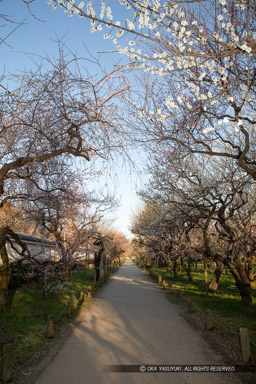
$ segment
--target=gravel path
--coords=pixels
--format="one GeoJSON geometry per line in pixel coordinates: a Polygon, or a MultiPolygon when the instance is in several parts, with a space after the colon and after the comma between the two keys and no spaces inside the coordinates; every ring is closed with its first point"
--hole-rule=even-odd
{"type": "Polygon", "coordinates": [[[145,384],[165,383],[214,384],[242,384],[234,373],[206,373],[168,372],[162,373],[118,372],[106,372],[105,365],[205,365],[222,365],[221,357],[212,351],[199,333],[193,329],[179,313],[177,306],[169,302],[156,285],[146,276],[142,274],[140,269],[128,259],[107,284],[105,288],[95,300],[90,310],[86,312],[81,322],[59,352],[38,378],[35,384],[145,384]]]}

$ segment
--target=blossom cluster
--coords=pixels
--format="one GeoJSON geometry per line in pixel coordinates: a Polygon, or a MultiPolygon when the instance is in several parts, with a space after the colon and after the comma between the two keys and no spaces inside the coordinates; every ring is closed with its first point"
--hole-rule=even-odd
{"type": "MultiPolygon", "coordinates": [[[[203,2],[196,3],[191,8],[186,4],[170,0],[119,0],[120,5],[127,8],[127,15],[132,17],[121,20],[113,20],[111,6],[106,5],[105,0],[101,0],[101,6],[98,16],[94,7],[93,0],[87,0],[86,4],[72,0],[49,0],[48,3],[54,10],[58,4],[71,16],[75,14],[91,19],[91,32],[101,31],[105,26],[108,30],[104,35],[104,39],[111,39],[116,48],[116,52],[129,57],[134,62],[134,66],[151,75],[158,76],[168,79],[171,74],[173,79],[182,77],[182,85],[175,98],[170,94],[166,95],[165,106],[169,111],[173,109],[186,108],[191,111],[199,102],[203,111],[208,111],[216,107],[216,103],[227,103],[231,106],[240,101],[255,103],[255,97],[251,94],[250,89],[243,89],[239,86],[249,84],[254,72],[254,57],[256,50],[256,38],[254,12],[248,12],[251,6],[252,0],[238,0],[234,3],[229,0],[218,0],[216,8],[211,8],[210,1],[205,7],[203,2]],[[238,64],[248,70],[240,71],[239,81],[231,74],[236,71],[238,64]],[[138,39],[143,39],[147,42],[143,52],[141,47],[136,48],[138,39]],[[130,32],[128,42],[123,40],[124,32],[130,32]]],[[[158,114],[159,118],[166,119],[166,112],[158,114]]]]}

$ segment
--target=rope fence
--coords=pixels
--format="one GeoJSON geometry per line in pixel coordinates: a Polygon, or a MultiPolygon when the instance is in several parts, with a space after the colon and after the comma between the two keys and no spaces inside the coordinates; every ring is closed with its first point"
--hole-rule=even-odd
{"type": "MultiPolygon", "coordinates": [[[[72,318],[73,301],[69,300],[67,304],[59,314],[55,316],[51,315],[47,315],[46,323],[43,327],[38,333],[33,336],[34,341],[28,343],[20,347],[15,349],[15,353],[19,353],[23,350],[33,345],[39,336],[40,337],[44,332],[47,339],[52,339],[54,336],[54,325],[63,315],[66,312],[68,318],[72,318]]],[[[14,351],[13,344],[5,344],[3,347],[3,354],[0,359],[1,366],[2,370],[1,377],[3,383],[7,383],[12,380],[13,372],[13,361],[14,351]]],[[[107,271],[107,276],[110,277],[113,273],[117,271],[121,264],[121,262],[118,266],[116,265],[109,267],[107,271]]],[[[94,283],[94,287],[88,286],[86,290],[87,292],[87,298],[92,298],[92,293],[96,288],[97,283],[94,283]]],[[[82,305],[85,299],[85,295],[84,291],[80,291],[80,296],[78,300],[78,305],[82,305]]],[[[103,282],[106,276],[102,279],[100,279],[100,283],[103,282]]]]}
{"type": "Polygon", "coordinates": [[[248,327],[243,327],[239,328],[239,332],[230,329],[226,327],[218,321],[212,316],[212,310],[207,310],[205,311],[193,303],[190,297],[183,297],[179,289],[174,290],[171,283],[167,284],[166,281],[162,280],[162,276],[153,270],[151,269],[144,269],[145,272],[157,282],[159,286],[163,287],[165,289],[169,288],[169,295],[176,294],[177,299],[177,303],[180,303],[181,301],[186,302],[188,312],[193,312],[195,310],[205,316],[206,328],[209,332],[214,326],[214,324],[218,326],[228,332],[237,336],[239,336],[240,340],[241,351],[242,359],[244,363],[249,363],[251,359],[251,353],[250,344],[256,348],[256,344],[249,338],[248,327]]]}
{"type": "MultiPolygon", "coordinates": [[[[68,317],[70,317],[68,313],[69,312],[70,300],[67,306],[65,306],[61,312],[56,316],[51,315],[47,315],[47,319],[46,323],[40,331],[33,336],[33,340],[25,344],[18,348],[15,348],[15,353],[17,354],[29,347],[32,347],[39,337],[41,337],[44,332],[47,339],[52,339],[54,336],[54,328],[53,324],[57,322],[63,315],[66,311],[68,317]]],[[[2,379],[3,383],[11,382],[12,376],[12,365],[13,361],[14,349],[12,344],[7,344],[3,346],[3,355],[0,359],[0,361],[2,364],[2,379]]]]}

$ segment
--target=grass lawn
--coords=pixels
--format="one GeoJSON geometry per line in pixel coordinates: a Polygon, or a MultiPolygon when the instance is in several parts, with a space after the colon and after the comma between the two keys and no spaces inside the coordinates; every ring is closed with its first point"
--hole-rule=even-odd
{"type": "MultiPolygon", "coordinates": [[[[0,314],[0,341],[2,345],[12,343],[14,350],[14,376],[16,376],[15,372],[27,361],[36,355],[40,355],[40,351],[51,346],[54,340],[58,338],[61,328],[74,320],[80,310],[81,306],[79,303],[80,292],[85,291],[85,300],[82,306],[85,307],[91,299],[87,297],[87,291],[89,286],[93,286],[94,270],[88,269],[84,271],[77,271],[73,272],[61,291],[49,292],[46,299],[42,299],[43,295],[42,283],[38,282],[33,282],[15,290],[9,292],[10,298],[10,313],[0,314]],[[53,315],[54,321],[54,330],[55,334],[53,340],[46,339],[46,318],[49,314],[53,315]],[[73,309],[72,319],[67,318],[67,307],[69,299],[72,301],[73,309]]],[[[0,353],[0,359],[2,354],[2,349],[0,353]]],[[[99,286],[96,291],[101,288],[99,286]]],[[[17,382],[14,379],[13,383],[17,382]]]]}
{"type": "MultiPolygon", "coordinates": [[[[205,327],[205,310],[210,308],[215,323],[215,327],[211,332],[215,333],[225,340],[234,351],[234,355],[240,356],[240,349],[238,331],[240,327],[247,327],[249,332],[249,338],[256,346],[256,295],[254,294],[252,307],[247,307],[241,304],[241,298],[238,289],[236,288],[234,280],[231,274],[223,272],[220,278],[219,288],[216,292],[207,294],[205,289],[203,265],[199,263],[197,271],[192,270],[193,283],[189,283],[185,270],[180,270],[178,279],[173,277],[173,272],[162,268],[154,270],[168,283],[172,283],[175,301],[175,291],[180,290],[182,299],[180,304],[186,307],[186,299],[190,297],[194,306],[195,311],[193,315],[200,326],[203,328],[205,327]],[[223,327],[228,329],[226,331],[223,327]]],[[[256,362],[256,349],[251,343],[252,360],[255,365],[256,362]]],[[[208,284],[211,280],[213,272],[208,271],[208,284]]]]}

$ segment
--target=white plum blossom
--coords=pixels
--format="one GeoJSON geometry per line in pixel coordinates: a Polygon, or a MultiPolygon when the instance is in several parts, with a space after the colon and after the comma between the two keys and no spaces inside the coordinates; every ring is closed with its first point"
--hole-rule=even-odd
{"type": "Polygon", "coordinates": [[[113,19],[112,12],[111,8],[109,7],[107,7],[106,10],[106,14],[108,19],[111,20],[113,19]]]}
{"type": "Polygon", "coordinates": [[[119,30],[118,32],[117,30],[116,36],[119,38],[121,38],[124,32],[123,30],[119,30]]]}
{"type": "Polygon", "coordinates": [[[245,42],[244,44],[239,47],[242,49],[242,50],[248,52],[246,53],[251,53],[252,49],[253,48],[249,47],[245,42]]]}
{"type": "Polygon", "coordinates": [[[177,100],[179,104],[182,104],[183,102],[183,100],[180,95],[179,97],[178,95],[177,100]]]}
{"type": "Polygon", "coordinates": [[[83,2],[81,2],[78,6],[79,9],[82,9],[84,7],[85,3],[83,2]]]}
{"type": "Polygon", "coordinates": [[[168,95],[168,97],[165,102],[166,107],[170,109],[178,107],[176,105],[176,104],[173,99],[171,95],[168,95]]]}
{"type": "Polygon", "coordinates": [[[234,102],[234,97],[230,96],[229,97],[228,95],[227,100],[232,103],[234,102]]]}
{"type": "MultiPolygon", "coordinates": [[[[77,15],[86,17],[91,19],[91,32],[99,31],[108,27],[107,33],[103,32],[104,39],[110,38],[116,46],[117,52],[127,56],[134,66],[154,75],[165,76],[168,84],[175,84],[182,79],[182,87],[172,91],[174,96],[168,95],[169,89],[164,96],[166,108],[183,110],[192,109],[200,102],[203,110],[216,110],[220,106],[232,109],[235,100],[238,106],[240,100],[244,105],[248,102],[255,103],[253,92],[245,85],[250,83],[254,69],[252,56],[255,52],[256,46],[256,32],[252,20],[253,16],[249,9],[246,1],[240,0],[235,2],[238,23],[234,19],[231,3],[226,0],[218,0],[213,7],[213,2],[208,2],[207,7],[198,3],[198,7],[202,7],[200,12],[195,12],[181,2],[153,0],[145,0],[135,1],[119,0],[120,4],[129,10],[122,14],[120,21],[113,20],[112,10],[114,6],[113,0],[101,0],[101,6],[91,0],[81,1],[77,7],[74,0],[65,1],[59,0],[46,0],[49,5],[55,9],[57,5],[64,7],[64,11],[70,11],[69,16],[77,15]],[[240,74],[241,78],[236,78],[237,68],[242,68],[240,74]],[[137,50],[133,48],[137,41],[142,48],[137,50]],[[81,10],[86,3],[86,12],[81,10]]],[[[154,118],[164,119],[163,114],[159,112],[160,108],[156,104],[156,110],[159,116],[154,118]]]]}
{"type": "Polygon", "coordinates": [[[209,128],[206,128],[202,131],[205,133],[206,133],[216,130],[212,127],[207,127],[209,128]]]}

